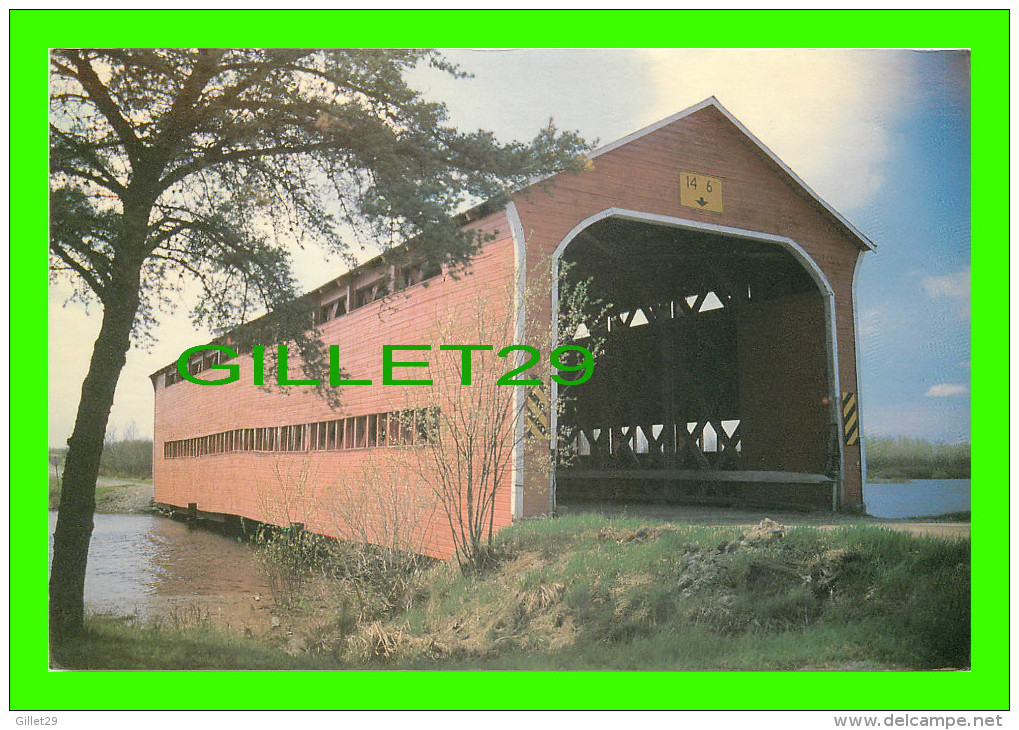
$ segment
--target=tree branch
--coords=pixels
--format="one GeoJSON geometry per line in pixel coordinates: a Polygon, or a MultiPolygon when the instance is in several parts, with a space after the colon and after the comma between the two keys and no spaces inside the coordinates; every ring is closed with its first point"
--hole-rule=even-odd
{"type": "Polygon", "coordinates": [[[296,154],[304,154],[312,152],[340,148],[336,143],[328,142],[297,145],[282,145],[271,147],[241,150],[235,150],[231,152],[212,151],[194,160],[179,167],[164,177],[159,184],[159,190],[163,191],[172,185],[205,168],[218,164],[262,157],[276,156],[296,154]]]}
{"type": "Polygon", "coordinates": [[[135,134],[131,125],[124,117],[106,87],[98,77],[88,60],[81,57],[77,51],[65,51],[66,55],[74,64],[77,69],[77,73],[67,69],[82,85],[100,112],[107,120],[125,147],[133,167],[140,158],[144,151],[144,146],[135,134]]]}
{"type": "Polygon", "coordinates": [[[98,280],[94,274],[72,257],[56,243],[51,241],[49,249],[56,255],[81,277],[101,302],[106,303],[106,287],[98,280]]]}

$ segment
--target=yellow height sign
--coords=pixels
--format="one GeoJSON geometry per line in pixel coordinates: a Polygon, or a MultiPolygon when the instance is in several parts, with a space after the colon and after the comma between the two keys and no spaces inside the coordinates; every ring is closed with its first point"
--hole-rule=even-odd
{"type": "Polygon", "coordinates": [[[723,213],[722,188],[722,183],[721,179],[691,172],[681,171],[679,180],[680,194],[680,202],[682,206],[715,212],[723,213]]]}
{"type": "Polygon", "coordinates": [[[542,386],[528,388],[526,407],[526,421],[527,437],[532,438],[546,437],[548,433],[546,424],[549,411],[549,399],[542,386]]]}
{"type": "Polygon", "coordinates": [[[857,398],[855,392],[842,392],[843,414],[843,421],[845,441],[845,445],[854,445],[858,443],[859,439],[859,426],[857,406],[857,398]]]}

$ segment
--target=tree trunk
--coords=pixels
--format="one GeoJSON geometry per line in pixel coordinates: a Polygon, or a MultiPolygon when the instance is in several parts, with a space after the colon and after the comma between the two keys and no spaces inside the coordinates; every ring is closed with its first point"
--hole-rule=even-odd
{"type": "Polygon", "coordinates": [[[106,430],[117,384],[130,346],[130,337],[139,302],[139,283],[141,262],[119,272],[119,285],[110,289],[116,293],[105,304],[101,329],[94,346],[89,371],[83,383],[74,429],[68,443],[57,522],[54,537],[53,554],[49,587],[49,615],[51,644],[55,647],[83,632],[84,608],[84,586],[89,543],[93,528],[96,485],[106,430]]]}

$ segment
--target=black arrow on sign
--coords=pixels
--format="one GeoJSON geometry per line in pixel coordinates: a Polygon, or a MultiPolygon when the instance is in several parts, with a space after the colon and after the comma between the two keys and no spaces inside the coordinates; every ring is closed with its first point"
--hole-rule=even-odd
{"type": "Polygon", "coordinates": [[[696,202],[702,207],[708,204],[708,200],[707,202],[702,195],[700,198],[695,201],[696,202]]]}

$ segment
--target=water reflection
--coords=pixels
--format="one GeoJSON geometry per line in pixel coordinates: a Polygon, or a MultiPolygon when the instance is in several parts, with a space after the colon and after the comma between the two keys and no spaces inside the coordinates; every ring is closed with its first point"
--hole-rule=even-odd
{"type": "Polygon", "coordinates": [[[868,513],[876,517],[893,519],[900,518],[934,516],[970,510],[970,489],[971,483],[969,479],[917,480],[901,483],[868,483],[864,485],[864,500],[868,513]]]}
{"type": "MultiPolygon", "coordinates": [[[[202,529],[189,529],[185,524],[159,516],[132,514],[95,514],[95,531],[91,540],[85,588],[85,601],[90,610],[152,618],[185,606],[199,608],[220,622],[242,627],[264,621],[269,600],[269,586],[256,567],[251,546],[236,539],[202,529]]],[[[51,555],[56,512],[49,513],[51,555]]]]}

